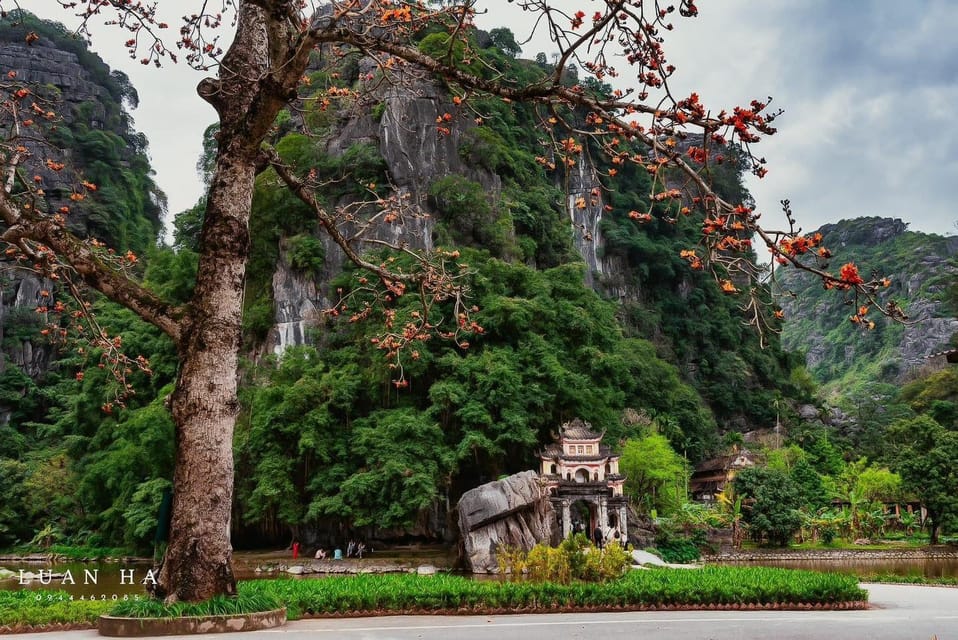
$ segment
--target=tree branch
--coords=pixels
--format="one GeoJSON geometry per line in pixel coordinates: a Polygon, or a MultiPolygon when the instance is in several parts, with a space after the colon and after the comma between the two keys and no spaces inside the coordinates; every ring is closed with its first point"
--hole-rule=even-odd
{"type": "Polygon", "coordinates": [[[47,248],[62,259],[83,282],[101,293],[111,300],[128,308],[166,334],[178,345],[183,335],[188,316],[184,308],[169,304],[126,275],[105,263],[89,243],[77,237],[65,228],[48,219],[30,220],[10,199],[7,193],[3,191],[0,195],[0,218],[10,226],[0,236],[0,240],[13,245],[19,245],[28,240],[37,243],[40,253],[46,253],[43,248],[47,248]]]}
{"type": "Polygon", "coordinates": [[[320,224],[336,244],[341,248],[348,259],[359,267],[376,275],[384,282],[403,282],[407,283],[420,282],[423,278],[416,274],[396,273],[364,259],[337,226],[334,218],[325,208],[320,205],[306,183],[293,174],[274,149],[265,147],[261,152],[280,178],[294,194],[315,213],[320,224]]]}

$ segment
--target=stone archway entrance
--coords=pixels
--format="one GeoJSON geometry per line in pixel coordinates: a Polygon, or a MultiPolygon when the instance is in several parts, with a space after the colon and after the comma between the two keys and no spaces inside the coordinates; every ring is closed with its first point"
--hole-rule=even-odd
{"type": "Polygon", "coordinates": [[[597,505],[590,500],[584,499],[580,499],[573,502],[569,505],[569,516],[571,519],[571,534],[583,533],[591,540],[598,516],[598,510],[597,505]]]}

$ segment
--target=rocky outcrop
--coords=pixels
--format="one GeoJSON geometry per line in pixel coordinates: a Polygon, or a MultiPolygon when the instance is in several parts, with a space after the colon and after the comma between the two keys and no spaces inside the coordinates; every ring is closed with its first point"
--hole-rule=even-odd
{"type": "MultiPolygon", "coordinates": [[[[406,206],[420,215],[407,218],[404,224],[382,225],[370,230],[370,239],[397,243],[401,242],[414,249],[431,248],[435,224],[428,198],[429,189],[436,180],[449,175],[460,175],[481,185],[493,207],[498,207],[502,188],[502,177],[463,156],[461,150],[476,126],[470,118],[457,119],[442,135],[437,133],[437,119],[447,113],[459,113],[448,92],[429,77],[413,69],[398,70],[393,83],[373,94],[368,103],[357,105],[342,117],[324,143],[324,151],[331,156],[340,156],[353,145],[363,143],[374,145],[383,157],[393,193],[405,199],[406,206]]],[[[584,155],[568,176],[566,209],[576,251],[586,264],[585,283],[617,300],[639,300],[638,280],[630,275],[621,256],[606,254],[601,229],[604,207],[603,188],[591,159],[584,155]],[[575,206],[580,197],[586,202],[586,207],[575,206]]],[[[328,309],[336,302],[323,287],[316,287],[311,279],[290,269],[287,261],[282,258],[272,281],[277,323],[267,338],[267,350],[278,354],[291,345],[303,344],[306,340],[306,329],[323,309],[328,309]]],[[[345,256],[324,232],[316,236],[326,247],[325,269],[314,281],[327,282],[340,273],[345,256]]],[[[360,78],[376,70],[370,61],[362,61],[359,70],[360,78]]]]}
{"type": "MultiPolygon", "coordinates": [[[[104,211],[120,209],[116,202],[99,209],[99,221],[92,216],[96,196],[77,203],[66,198],[85,176],[84,157],[118,172],[131,167],[130,160],[142,152],[132,143],[119,159],[103,157],[94,149],[78,150],[75,133],[81,129],[99,142],[107,141],[115,146],[134,139],[128,119],[119,104],[125,99],[134,104],[137,96],[123,73],[113,72],[80,41],[72,38],[64,28],[50,23],[22,23],[9,13],[0,26],[0,68],[3,74],[14,73],[16,82],[27,84],[34,95],[43,99],[35,103],[56,113],[56,129],[45,141],[32,134],[19,140],[31,152],[24,165],[25,174],[38,176],[46,194],[45,210],[50,211],[69,204],[68,228],[82,236],[95,235],[111,246],[120,246],[116,238],[104,235],[104,211]],[[23,35],[33,28],[40,32],[40,37],[29,45],[23,35]],[[45,162],[45,158],[65,164],[64,170],[54,171],[45,162]]],[[[16,366],[33,379],[43,377],[55,359],[56,351],[40,333],[42,324],[50,320],[42,311],[43,307],[51,308],[62,293],[55,283],[38,279],[32,270],[0,257],[0,376],[11,366],[16,366]]],[[[0,424],[5,423],[10,414],[9,407],[0,406],[0,424]]],[[[139,220],[131,219],[118,226],[133,228],[139,220]]],[[[121,200],[125,194],[119,189],[110,196],[121,200]]],[[[136,193],[146,201],[154,194],[136,193]]],[[[150,221],[158,228],[159,219],[150,221]]]]}
{"type": "Polygon", "coordinates": [[[529,551],[536,543],[550,543],[557,540],[558,534],[555,514],[546,489],[535,472],[527,471],[485,484],[464,493],[458,504],[459,526],[464,544],[464,559],[466,567],[476,573],[494,573],[498,571],[497,550],[504,546],[517,547],[529,551]]]}
{"type": "Polygon", "coordinates": [[[908,231],[908,224],[899,219],[871,217],[865,217],[854,220],[824,225],[817,230],[824,237],[828,237],[832,247],[839,249],[849,246],[875,247],[880,245],[904,234],[908,231]]]}
{"type": "MultiPolygon", "coordinates": [[[[34,93],[44,98],[43,107],[53,110],[61,121],[57,126],[69,129],[78,122],[91,130],[109,131],[117,126],[118,122],[112,122],[106,106],[116,104],[107,89],[95,80],[90,69],[86,68],[75,53],[58,48],[57,44],[44,36],[29,46],[22,42],[9,42],[5,33],[0,40],[0,67],[5,75],[9,71],[16,71],[16,80],[30,86],[34,93]]],[[[85,203],[67,201],[67,196],[82,179],[82,167],[75,166],[75,150],[55,146],[29,136],[22,141],[31,156],[27,161],[30,173],[40,177],[47,193],[47,210],[55,210],[66,204],[72,210],[67,223],[70,230],[81,235],[89,235],[93,226],[88,219],[88,208],[85,203]],[[43,161],[45,157],[67,165],[62,171],[53,171],[43,161]]],[[[99,238],[108,242],[110,238],[99,238]]]]}
{"type": "Polygon", "coordinates": [[[880,382],[901,383],[922,367],[929,356],[947,347],[958,332],[958,320],[945,301],[947,289],[958,275],[958,267],[953,258],[958,252],[958,238],[909,231],[902,220],[873,217],[842,221],[819,228],[825,244],[837,256],[829,268],[835,272],[845,262],[854,262],[865,275],[879,274],[890,278],[891,286],[880,293],[882,303],[890,300],[903,301],[910,320],[908,324],[895,326],[889,321],[876,316],[876,331],[854,331],[848,322],[850,300],[847,304],[842,296],[822,290],[821,284],[809,275],[786,269],[780,270],[778,276],[783,288],[796,295],[779,298],[787,319],[783,332],[783,344],[787,349],[805,351],[807,368],[827,383],[857,369],[865,375],[877,365],[880,382]]]}
{"type": "Polygon", "coordinates": [[[54,88],[65,104],[71,108],[83,103],[89,103],[92,114],[90,125],[95,128],[103,128],[106,114],[101,98],[108,93],[101,85],[93,81],[89,70],[81,65],[76,54],[58,49],[54,43],[44,36],[31,45],[21,42],[3,41],[0,63],[4,72],[14,69],[17,73],[17,80],[38,87],[54,88]]]}
{"type": "MultiPolygon", "coordinates": [[[[482,185],[491,202],[498,202],[501,186],[500,177],[468,163],[458,153],[464,137],[475,126],[469,121],[457,122],[446,135],[437,135],[436,119],[446,113],[456,111],[449,94],[428,78],[413,71],[405,71],[401,80],[372,96],[380,106],[373,110],[373,103],[360,105],[344,115],[325,142],[325,152],[334,157],[341,155],[353,145],[363,143],[374,145],[383,158],[393,193],[402,199],[412,213],[402,224],[380,225],[369,230],[368,238],[397,244],[401,242],[413,249],[431,249],[434,221],[429,215],[428,192],[433,182],[446,175],[461,175],[482,185]]],[[[288,346],[306,342],[306,328],[317,319],[322,310],[332,307],[336,302],[325,288],[315,286],[314,282],[329,282],[341,272],[345,257],[341,248],[329,239],[328,234],[320,233],[317,237],[325,247],[325,267],[315,280],[291,269],[283,257],[272,280],[277,322],[267,339],[268,349],[279,354],[288,346]]],[[[372,69],[367,61],[360,64],[360,75],[372,69]]]]}
{"type": "Polygon", "coordinates": [[[15,365],[28,375],[35,378],[46,370],[51,354],[51,349],[41,342],[34,343],[45,314],[38,314],[35,309],[45,306],[52,307],[54,283],[46,279],[41,279],[26,270],[9,269],[0,280],[0,338],[4,338],[5,348],[4,353],[0,354],[0,372],[7,363],[15,365]]]}

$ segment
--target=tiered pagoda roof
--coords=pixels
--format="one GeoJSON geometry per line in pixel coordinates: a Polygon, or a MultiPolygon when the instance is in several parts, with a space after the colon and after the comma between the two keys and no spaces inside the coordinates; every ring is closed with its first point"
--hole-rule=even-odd
{"type": "Polygon", "coordinates": [[[561,435],[563,439],[572,440],[600,440],[604,434],[593,431],[591,424],[576,417],[572,421],[564,423],[561,427],[561,435]]]}

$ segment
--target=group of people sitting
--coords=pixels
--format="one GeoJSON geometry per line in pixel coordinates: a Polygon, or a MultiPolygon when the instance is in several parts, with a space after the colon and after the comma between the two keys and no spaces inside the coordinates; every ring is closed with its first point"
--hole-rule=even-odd
{"type": "MultiPolygon", "coordinates": [[[[366,545],[363,541],[350,540],[347,545],[345,557],[349,557],[362,558],[367,549],[366,545]]],[[[319,547],[315,554],[315,559],[327,559],[328,555],[325,549],[319,547]]],[[[336,549],[333,553],[333,559],[341,559],[344,557],[341,549],[336,549]]]]}

